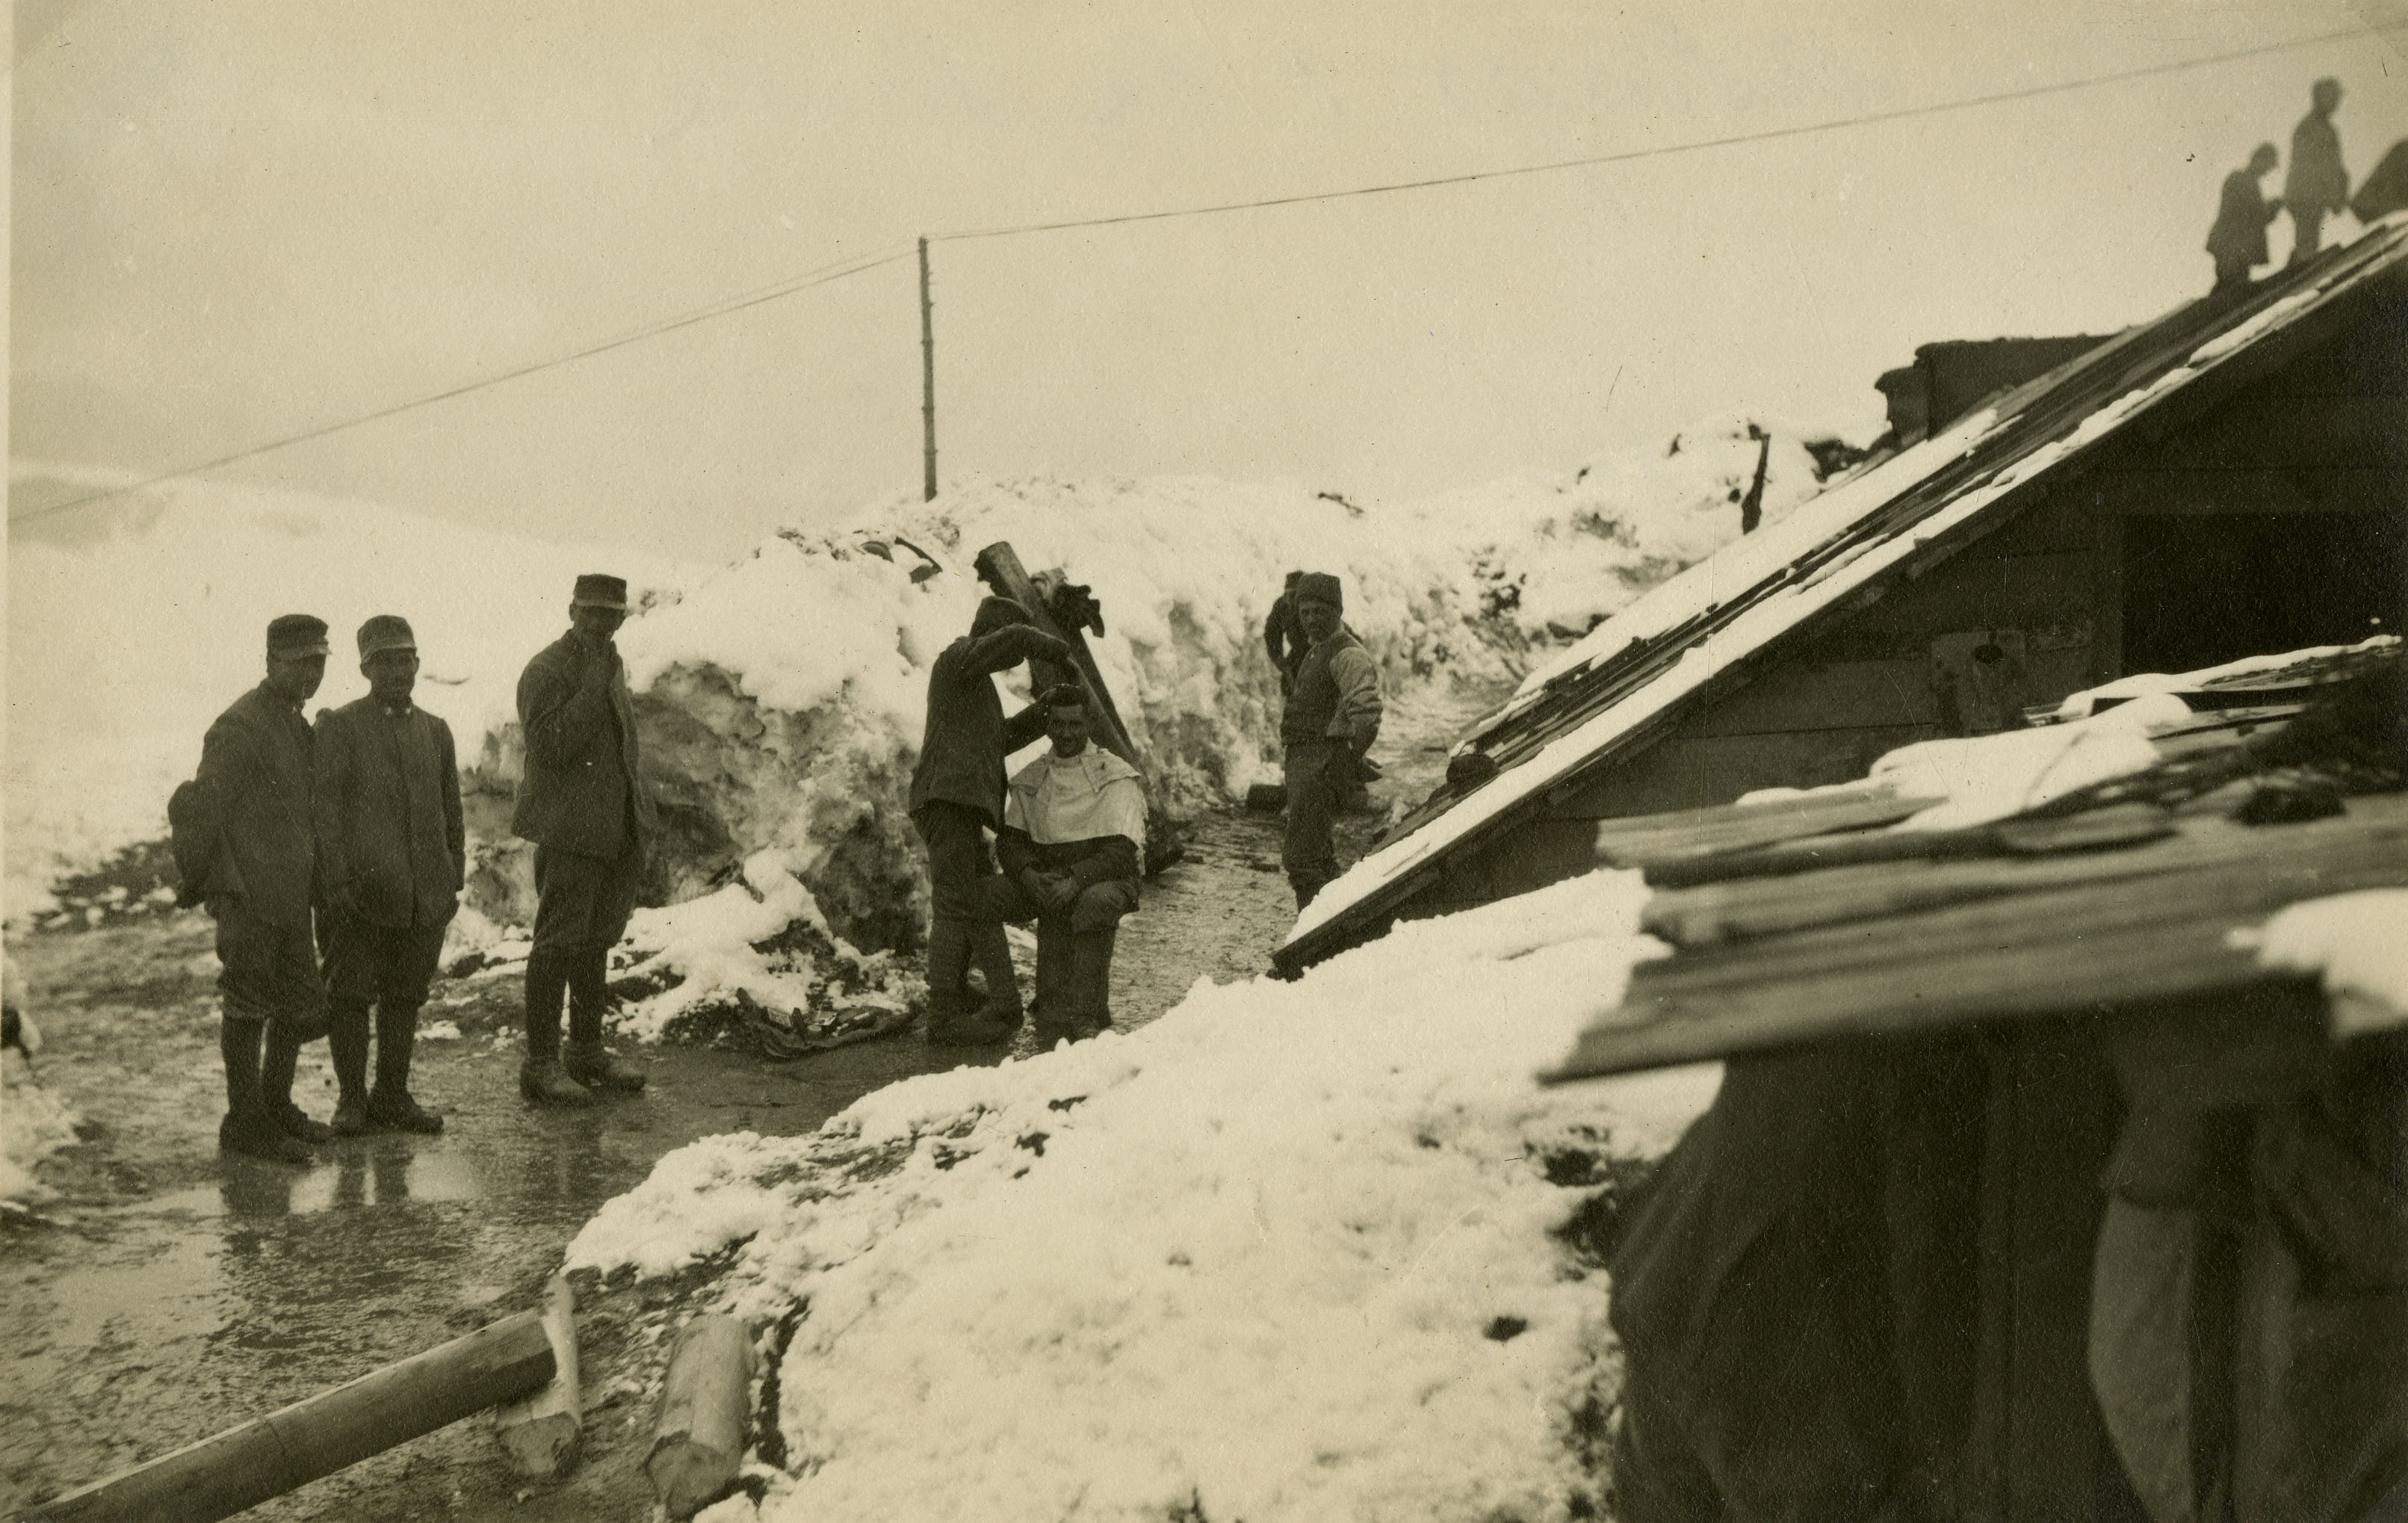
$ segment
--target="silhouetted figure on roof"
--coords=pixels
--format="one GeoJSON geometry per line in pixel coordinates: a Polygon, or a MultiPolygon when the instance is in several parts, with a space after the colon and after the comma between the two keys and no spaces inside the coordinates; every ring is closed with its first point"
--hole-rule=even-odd
{"type": "Polygon", "coordinates": [[[2396,211],[2408,208],[2408,139],[2402,139],[2388,150],[2359,186],[2350,207],[2359,223],[2370,224],[2396,211]]]}
{"type": "Polygon", "coordinates": [[[2312,109],[2299,123],[2293,133],[2290,163],[2282,197],[2294,223],[2295,240],[2289,262],[2295,265],[2315,254],[2320,247],[2321,223],[2326,215],[2342,211],[2347,206],[2349,183],[2332,115],[2344,93],[2337,79],[2318,79],[2312,90],[2312,109]]]}
{"type": "Polygon", "coordinates": [[[2270,260],[2266,228],[2281,208],[2265,200],[2258,181],[2279,164],[2278,152],[2271,143],[2259,144],[2244,167],[2227,176],[2223,183],[2218,214],[2204,244],[2214,262],[2215,279],[2211,296],[2229,299],[2246,292],[2252,267],[2270,260]]]}

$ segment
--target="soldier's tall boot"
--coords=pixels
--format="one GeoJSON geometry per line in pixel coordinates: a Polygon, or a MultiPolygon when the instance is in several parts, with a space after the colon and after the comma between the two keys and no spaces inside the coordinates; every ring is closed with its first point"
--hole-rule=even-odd
{"type": "Polygon", "coordinates": [[[556,954],[539,951],[530,955],[525,980],[526,1054],[520,1077],[520,1087],[523,1098],[543,1104],[580,1106],[594,1103],[588,1092],[571,1079],[561,1064],[561,1006],[567,981],[567,970],[556,954]]]}
{"type": "Polygon", "coordinates": [[[306,1146],[287,1136],[264,1112],[261,1105],[262,1046],[266,1037],[266,1021],[228,1016],[222,1019],[221,1044],[229,1107],[220,1128],[220,1147],[224,1151],[287,1163],[308,1164],[312,1158],[306,1146]]]}
{"type": "Polygon", "coordinates": [[[989,1044],[1005,1041],[1011,1032],[998,1022],[982,1019],[972,1012],[967,982],[972,946],[972,922],[948,916],[932,922],[927,951],[928,999],[925,1040],[931,1046],[963,1046],[989,1044]]]}
{"type": "Polygon", "coordinates": [[[262,1112],[287,1136],[306,1144],[323,1144],[334,1138],[330,1127],[305,1114],[292,1099],[291,1090],[296,1076],[298,1052],[303,1042],[324,1032],[322,1013],[295,1017],[277,1016],[266,1022],[262,1059],[260,1098],[262,1112]]]}
{"type": "Polygon", "coordinates": [[[1091,1037],[1111,1027],[1113,1022],[1109,1006],[1111,964],[1116,939],[1116,925],[1108,925],[1099,929],[1076,931],[1073,937],[1074,955],[1071,978],[1073,1016],[1081,1037],[1091,1037]]]}
{"type": "Polygon", "coordinates": [[[366,1102],[366,1116],[373,1124],[389,1129],[432,1135],[444,1129],[441,1116],[420,1106],[408,1092],[408,1082],[413,1055],[418,1012],[417,1006],[390,1007],[380,999],[376,1017],[377,1083],[366,1102]]]}
{"type": "Polygon", "coordinates": [[[1002,921],[978,921],[969,926],[969,958],[985,982],[986,998],[974,1015],[974,1020],[998,1027],[1003,1041],[1017,1031],[1025,1020],[1025,1011],[1007,934],[1002,921]]]}
{"type": "Polygon", "coordinates": [[[368,1094],[366,1072],[370,1028],[368,1004],[361,1001],[338,999],[330,1001],[328,1016],[328,1044],[337,1084],[337,1101],[330,1128],[335,1134],[344,1136],[363,1135],[370,1128],[366,1112],[368,1094]]]}
{"type": "Polygon", "coordinates": [[[648,1077],[640,1071],[620,1067],[604,1047],[603,1027],[609,998],[607,987],[607,946],[581,950],[569,968],[570,1039],[566,1066],[570,1078],[591,1089],[632,1093],[644,1089],[648,1077]]]}
{"type": "Polygon", "coordinates": [[[1082,1034],[1077,1018],[1075,988],[1075,940],[1068,915],[1054,914],[1039,918],[1035,1033],[1039,1048],[1049,1048],[1061,1040],[1078,1040],[1082,1034]]]}

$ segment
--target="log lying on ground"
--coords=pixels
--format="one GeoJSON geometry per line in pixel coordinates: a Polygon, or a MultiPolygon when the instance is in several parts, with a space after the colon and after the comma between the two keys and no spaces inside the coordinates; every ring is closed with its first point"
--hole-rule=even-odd
{"type": "Polygon", "coordinates": [[[556,1372],[552,1346],[538,1314],[528,1311],[71,1493],[9,1514],[9,1523],[110,1523],[173,1518],[189,1523],[211,1523],[493,1405],[541,1389],[556,1372]]]}
{"type": "Polygon", "coordinates": [[[566,1277],[555,1273],[549,1284],[541,1321],[554,1355],[555,1373],[551,1383],[529,1397],[494,1409],[496,1435],[517,1473],[530,1478],[557,1479],[575,1467],[581,1451],[581,1401],[573,1292],[566,1277]]]}
{"type": "Polygon", "coordinates": [[[750,1335],[738,1319],[718,1314],[692,1317],[680,1331],[666,1377],[654,1433],[644,1469],[670,1518],[686,1518],[725,1492],[738,1475],[747,1438],[753,1351],[750,1335]]]}

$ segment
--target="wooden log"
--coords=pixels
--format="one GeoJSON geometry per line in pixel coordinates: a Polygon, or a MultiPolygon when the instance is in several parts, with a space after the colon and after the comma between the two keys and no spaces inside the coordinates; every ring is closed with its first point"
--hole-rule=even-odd
{"type": "Polygon", "coordinates": [[[543,1389],[494,1410],[496,1435],[517,1473],[536,1479],[558,1479],[576,1466],[581,1451],[581,1401],[574,1294],[565,1275],[554,1274],[548,1286],[542,1323],[553,1352],[555,1374],[543,1389]]]}
{"type": "MultiPolygon", "coordinates": [[[[1024,607],[1038,628],[1069,645],[1074,666],[1064,671],[1050,663],[1032,663],[1040,677],[1053,674],[1053,681],[1073,681],[1085,691],[1095,721],[1095,739],[1142,774],[1146,771],[1081,633],[1064,630],[1054,620],[1043,596],[1007,541],[998,541],[981,550],[973,562],[975,570],[992,589],[1024,607]]],[[[1040,692],[1051,682],[1038,683],[1040,692]]]]}
{"type": "Polygon", "coordinates": [[[684,1519],[724,1493],[738,1476],[748,1433],[753,1354],[750,1334],[736,1317],[707,1314],[691,1318],[681,1330],[668,1367],[645,1470],[669,1517],[684,1519]]]}
{"type": "Polygon", "coordinates": [[[538,1314],[528,1311],[75,1491],[7,1515],[12,1523],[126,1523],[170,1518],[185,1523],[212,1523],[477,1412],[539,1389],[555,1375],[554,1353],[538,1314]]]}

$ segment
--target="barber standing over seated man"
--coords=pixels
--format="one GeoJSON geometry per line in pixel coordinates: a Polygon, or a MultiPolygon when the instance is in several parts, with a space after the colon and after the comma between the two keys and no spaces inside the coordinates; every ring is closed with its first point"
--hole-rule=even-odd
{"type": "Polygon", "coordinates": [[[286,614],[267,625],[265,680],[236,700],[208,730],[195,779],[179,789],[169,808],[184,902],[204,901],[215,922],[222,1002],[221,1043],[229,1106],[219,1131],[222,1150],[289,1163],[308,1163],[312,1156],[303,1144],[328,1142],[329,1128],[303,1114],[290,1099],[300,1044],[322,1031],[324,1002],[312,931],[314,871],[312,733],[301,709],[323,680],[326,623],[306,614],[286,614]]]}
{"type": "Polygon", "coordinates": [[[1356,638],[1341,622],[1342,590],[1337,575],[1309,572],[1299,577],[1295,594],[1297,615],[1309,644],[1283,710],[1282,727],[1287,807],[1283,862],[1301,911],[1339,872],[1332,833],[1334,820],[1357,778],[1357,768],[1377,738],[1383,711],[1378,668],[1356,638]]]}
{"type": "Polygon", "coordinates": [[[1011,777],[997,852],[1003,874],[996,882],[997,903],[1006,920],[1038,920],[1037,1033],[1041,1044],[1090,1037],[1111,1025],[1109,1004],[1110,967],[1119,920],[1137,907],[1148,807],[1140,775],[1125,760],[1089,741],[1090,720],[1083,691],[1073,683],[1053,688],[1042,700],[1052,749],[1011,777]]]}
{"type": "Polygon", "coordinates": [[[639,745],[631,696],[613,638],[627,611],[625,582],[615,576],[590,574],[577,577],[570,609],[571,629],[527,664],[517,688],[517,708],[525,744],[524,770],[513,821],[514,833],[537,844],[534,862],[538,906],[525,980],[527,1050],[521,1075],[522,1094],[543,1104],[590,1104],[590,1090],[640,1091],[646,1077],[617,1066],[602,1045],[608,954],[625,932],[655,824],[655,808],[640,781],[639,745]],[[563,1061],[559,1016],[565,989],[570,1004],[570,1040],[563,1061]]]}
{"type": "Polygon", "coordinates": [[[909,797],[910,818],[927,846],[931,892],[931,923],[927,943],[928,1042],[938,1045],[972,1045],[1007,1041],[1019,1027],[1024,1014],[1001,919],[989,886],[996,876],[984,834],[1002,829],[1006,792],[1005,759],[1044,734],[1047,714],[1039,703],[1006,720],[992,676],[1034,657],[1068,668],[1072,655],[1067,643],[1033,626],[1027,611],[1010,599],[989,596],[978,607],[968,635],[949,644],[931,665],[924,740],[909,797]],[[984,1007],[972,1011],[967,975],[974,959],[987,984],[984,1007]]]}
{"type": "Polygon", "coordinates": [[[315,798],[322,906],[320,928],[329,988],[328,1038],[339,1091],[331,1128],[339,1135],[359,1135],[374,1128],[431,1134],[442,1130],[442,1119],[415,1102],[408,1088],[417,1023],[464,881],[465,834],[453,739],[447,724],[411,701],[420,661],[410,625],[397,615],[380,614],[365,623],[356,634],[362,672],[370,682],[369,695],[321,715],[315,731],[315,798]],[[376,1082],[367,1088],[370,1004],[375,1006],[376,1082]]]}

